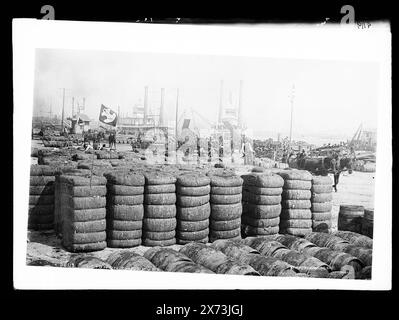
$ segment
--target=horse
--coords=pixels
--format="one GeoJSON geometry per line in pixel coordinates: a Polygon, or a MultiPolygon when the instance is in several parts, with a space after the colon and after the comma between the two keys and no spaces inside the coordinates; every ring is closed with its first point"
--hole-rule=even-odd
{"type": "Polygon", "coordinates": [[[310,157],[306,157],[298,160],[292,158],[289,162],[289,167],[294,168],[310,171],[312,174],[325,176],[329,174],[329,173],[333,173],[334,177],[334,186],[336,192],[339,181],[340,173],[347,170],[350,175],[353,171],[353,159],[350,157],[342,157],[338,166],[334,169],[332,162],[334,158],[330,156],[325,157],[318,157],[314,158],[310,157]]]}

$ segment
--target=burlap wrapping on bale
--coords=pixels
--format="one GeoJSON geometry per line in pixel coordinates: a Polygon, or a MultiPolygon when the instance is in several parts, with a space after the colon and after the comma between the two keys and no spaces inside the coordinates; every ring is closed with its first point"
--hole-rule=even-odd
{"type": "Polygon", "coordinates": [[[311,190],[312,192],[317,194],[322,193],[332,193],[333,189],[332,185],[312,185],[311,190]]]}
{"type": "Polygon", "coordinates": [[[105,174],[105,178],[107,179],[107,183],[111,185],[136,186],[144,186],[145,180],[143,175],[139,174],[135,174],[131,172],[127,173],[120,173],[116,172],[114,173],[109,173],[105,174]]]}
{"type": "Polygon", "coordinates": [[[331,230],[331,224],[332,226],[331,220],[327,220],[321,221],[312,220],[312,230],[316,232],[329,232],[330,228],[331,230]]]}
{"type": "Polygon", "coordinates": [[[107,258],[107,262],[115,269],[131,270],[144,271],[161,271],[146,258],[136,253],[127,251],[117,251],[112,254],[107,258]]]}
{"type": "Polygon", "coordinates": [[[285,179],[283,188],[286,189],[305,190],[310,190],[312,186],[312,185],[311,181],[295,180],[286,180],[285,179]]]}
{"type": "Polygon", "coordinates": [[[227,174],[216,174],[208,176],[210,177],[210,185],[213,187],[241,187],[243,184],[243,179],[240,177],[235,175],[227,174]]]}
{"type": "Polygon", "coordinates": [[[111,205],[107,206],[107,217],[110,219],[122,220],[127,221],[133,221],[142,220],[144,215],[144,210],[143,206],[139,204],[140,205],[111,205]]]}
{"type": "Polygon", "coordinates": [[[76,197],[75,192],[79,195],[90,194],[99,190],[93,186],[101,186],[102,192],[104,191],[106,180],[104,177],[96,177],[88,178],[79,176],[65,175],[61,175],[57,177],[57,190],[60,210],[57,223],[58,225],[57,230],[62,230],[62,244],[68,250],[73,252],[82,251],[91,251],[100,250],[106,247],[106,222],[104,215],[106,200],[105,196],[76,197]],[[98,220],[93,220],[93,215],[99,218],[98,220]],[[90,189],[90,182],[92,187],[90,189]],[[94,211],[92,209],[99,209],[94,211]]]}
{"type": "Polygon", "coordinates": [[[280,222],[280,227],[281,229],[292,228],[299,228],[303,229],[312,228],[312,220],[308,219],[293,219],[283,220],[283,218],[280,222]]]}
{"type": "Polygon", "coordinates": [[[108,219],[107,222],[107,230],[115,230],[124,231],[141,230],[143,225],[142,220],[122,220],[108,219]]]}
{"type": "Polygon", "coordinates": [[[31,176],[30,179],[30,186],[46,186],[54,184],[55,180],[55,176],[31,176]]]}
{"type": "Polygon", "coordinates": [[[210,185],[195,187],[187,187],[178,185],[176,189],[176,190],[179,195],[190,196],[204,196],[209,194],[211,189],[210,185]]]}
{"type": "Polygon", "coordinates": [[[202,273],[214,273],[206,268],[195,263],[190,259],[186,256],[176,251],[169,249],[153,248],[156,250],[152,253],[151,249],[146,251],[144,256],[151,261],[155,265],[162,270],[169,272],[179,272],[202,273]]]}
{"type": "Polygon", "coordinates": [[[264,188],[253,186],[244,186],[244,190],[247,192],[249,192],[257,195],[272,196],[278,196],[282,194],[283,190],[284,189],[280,187],[276,188],[264,188]]]}
{"type": "Polygon", "coordinates": [[[173,203],[172,205],[145,205],[144,207],[145,217],[148,218],[159,218],[157,219],[164,218],[171,218],[176,217],[176,211],[177,211],[176,207],[173,203]]]}
{"type": "Polygon", "coordinates": [[[40,186],[30,186],[29,189],[29,194],[32,195],[54,195],[54,185],[52,182],[51,184],[49,183],[48,185],[40,186]]]}
{"type": "Polygon", "coordinates": [[[199,240],[205,239],[209,234],[210,232],[208,228],[205,228],[205,229],[197,231],[183,231],[177,230],[176,233],[176,238],[180,240],[194,241],[199,240]]]}
{"type": "Polygon", "coordinates": [[[162,173],[157,173],[159,172],[153,173],[148,173],[148,172],[144,174],[145,178],[145,184],[148,185],[159,185],[170,184],[174,184],[176,183],[176,179],[173,175],[162,173]]]}
{"type": "Polygon", "coordinates": [[[253,174],[247,174],[240,176],[243,180],[243,185],[246,186],[254,186],[264,188],[281,188],[284,184],[284,180],[279,176],[275,174],[269,173],[256,174],[252,173],[253,174]]]}
{"type": "Polygon", "coordinates": [[[78,244],[74,244],[72,243],[67,246],[65,246],[69,252],[84,252],[99,251],[104,249],[108,246],[107,245],[106,241],[102,241],[98,242],[90,243],[78,244]]]}
{"type": "Polygon", "coordinates": [[[151,246],[149,247],[158,246],[170,246],[176,244],[176,238],[174,238],[166,240],[154,240],[146,238],[145,237],[142,241],[142,244],[145,246],[151,246]]]}
{"type": "Polygon", "coordinates": [[[125,195],[118,195],[108,194],[106,198],[107,200],[107,206],[118,205],[132,206],[137,205],[143,204],[144,198],[144,194],[127,196],[125,195]]]}
{"type": "Polygon", "coordinates": [[[282,209],[280,216],[282,220],[283,219],[287,220],[290,219],[312,219],[312,214],[311,210],[307,209],[282,209]]]}
{"type": "Polygon", "coordinates": [[[263,167],[256,166],[252,168],[251,171],[251,172],[256,173],[261,173],[269,171],[267,169],[263,167]]]}
{"type": "Polygon", "coordinates": [[[171,193],[175,193],[176,192],[176,188],[175,184],[164,184],[162,185],[145,185],[145,193],[150,194],[171,193]]]}
{"type": "Polygon", "coordinates": [[[327,202],[323,203],[312,203],[311,208],[311,209],[313,213],[318,212],[331,212],[332,208],[332,203],[330,202],[327,202]]]}
{"type": "Polygon", "coordinates": [[[245,235],[250,236],[273,235],[279,233],[279,226],[261,227],[263,228],[255,227],[248,225],[242,224],[242,231],[245,235]]]}
{"type": "Polygon", "coordinates": [[[278,226],[280,222],[280,218],[278,217],[274,218],[260,219],[255,219],[245,215],[243,216],[242,217],[242,222],[243,224],[259,228],[265,228],[278,226]]]}
{"type": "Polygon", "coordinates": [[[90,178],[92,174],[91,171],[92,170],[87,169],[69,168],[61,168],[61,170],[60,175],[75,176],[80,176],[88,178],[90,178]]]}
{"type": "Polygon", "coordinates": [[[241,219],[239,218],[235,219],[229,220],[221,220],[221,221],[210,219],[210,221],[209,225],[210,229],[217,231],[224,231],[238,229],[241,227],[241,219]]]}
{"type": "Polygon", "coordinates": [[[52,204],[48,205],[29,205],[28,214],[28,216],[32,216],[51,215],[49,216],[53,215],[54,211],[54,205],[52,204]]]}
{"type": "Polygon", "coordinates": [[[85,255],[72,255],[66,264],[67,267],[87,268],[92,269],[112,269],[111,265],[110,265],[106,262],[96,257],[85,255]]]}
{"type": "Polygon", "coordinates": [[[332,201],[333,199],[332,193],[313,193],[311,199],[312,203],[323,203],[332,201]]]}
{"type": "Polygon", "coordinates": [[[211,215],[210,217],[214,220],[230,220],[240,218],[242,214],[242,206],[241,202],[236,204],[225,205],[223,204],[211,204],[211,215]]]}
{"type": "Polygon", "coordinates": [[[209,202],[210,198],[209,193],[208,195],[200,196],[181,196],[177,197],[177,205],[183,207],[196,207],[201,206],[209,202]]]}
{"type": "Polygon", "coordinates": [[[209,232],[209,237],[211,242],[212,242],[218,239],[228,239],[240,236],[241,232],[240,228],[235,228],[237,229],[227,230],[216,230],[210,229],[209,232]]]}
{"type": "Polygon", "coordinates": [[[292,277],[296,276],[300,274],[298,269],[285,262],[269,256],[264,256],[257,254],[250,254],[244,255],[240,258],[241,263],[246,263],[253,267],[253,268],[263,276],[273,276],[288,277],[292,277]]]}
{"type": "Polygon", "coordinates": [[[176,229],[180,231],[190,232],[193,231],[200,231],[208,228],[209,226],[209,219],[207,219],[196,221],[190,221],[177,219],[177,224],[176,229]]]}
{"type": "Polygon", "coordinates": [[[312,205],[310,200],[282,200],[282,208],[287,209],[310,209],[312,205]]]}
{"type": "Polygon", "coordinates": [[[165,231],[172,231],[176,229],[176,227],[177,223],[176,218],[154,219],[150,218],[144,218],[143,221],[143,230],[152,231],[162,232],[165,231]]]}
{"type": "Polygon", "coordinates": [[[168,240],[173,238],[176,236],[176,232],[175,230],[169,231],[160,231],[162,232],[154,231],[148,231],[144,230],[142,236],[143,238],[153,240],[168,240]]]}
{"type": "Polygon", "coordinates": [[[307,200],[311,199],[312,195],[310,190],[299,190],[287,189],[282,192],[282,198],[288,200],[307,200]]]}
{"type": "Polygon", "coordinates": [[[137,239],[119,240],[111,239],[107,239],[107,246],[111,248],[130,248],[138,246],[142,244],[142,239],[140,238],[135,238],[137,239]]]}
{"type": "Polygon", "coordinates": [[[53,205],[54,203],[54,195],[29,195],[29,205],[53,205]]]}
{"type": "Polygon", "coordinates": [[[331,178],[328,176],[313,176],[312,179],[312,184],[315,185],[321,185],[332,186],[333,182],[331,178]]]}
{"type": "Polygon", "coordinates": [[[105,168],[112,169],[112,165],[107,161],[101,160],[94,160],[86,161],[88,160],[84,160],[82,161],[78,161],[77,166],[78,169],[84,169],[91,170],[95,168],[105,168]]]}
{"type": "Polygon", "coordinates": [[[279,175],[285,180],[295,180],[308,181],[312,181],[312,177],[311,173],[305,170],[302,170],[290,169],[288,170],[284,170],[276,173],[279,175]]]}
{"type": "Polygon", "coordinates": [[[59,173],[60,169],[52,166],[46,165],[31,165],[30,170],[30,176],[54,176],[59,173]]]}
{"type": "Polygon", "coordinates": [[[105,230],[106,228],[106,222],[105,218],[100,220],[87,221],[79,222],[73,222],[70,224],[70,228],[71,232],[81,233],[100,232],[105,230]]]}
{"type": "Polygon", "coordinates": [[[334,232],[333,235],[341,238],[345,240],[354,245],[370,249],[372,249],[373,245],[373,239],[364,235],[349,231],[339,231],[341,230],[334,232]]]}
{"type": "Polygon", "coordinates": [[[176,194],[174,193],[164,193],[162,194],[145,194],[144,201],[145,204],[150,205],[171,205],[176,203],[176,194]]]}
{"type": "Polygon", "coordinates": [[[70,197],[105,197],[107,193],[107,189],[105,185],[97,186],[75,186],[68,184],[63,184],[61,183],[59,187],[59,192],[67,193],[70,197]]]}
{"type": "Polygon", "coordinates": [[[240,193],[241,194],[229,195],[224,195],[210,194],[210,202],[214,204],[232,204],[241,203],[242,198],[242,194],[240,193]]]}
{"type": "Polygon", "coordinates": [[[83,209],[91,209],[102,208],[106,206],[106,198],[104,197],[63,197],[61,200],[61,206],[76,210],[83,209]]]}
{"type": "Polygon", "coordinates": [[[72,245],[81,244],[88,244],[101,242],[106,241],[106,234],[105,230],[100,232],[80,233],[74,233],[72,229],[70,224],[66,225],[64,222],[63,227],[63,236],[62,240],[63,246],[67,248],[68,250],[72,245]]]}
{"type": "Polygon", "coordinates": [[[194,242],[198,243],[202,243],[205,244],[209,242],[209,238],[208,236],[202,239],[192,240],[190,240],[176,239],[176,243],[182,245],[183,245],[194,242]]]}
{"type": "Polygon", "coordinates": [[[310,233],[312,232],[312,228],[298,228],[288,227],[284,228],[280,227],[280,233],[285,234],[285,233],[297,236],[305,236],[310,233]]]}
{"type": "Polygon", "coordinates": [[[130,196],[131,195],[140,195],[144,193],[144,187],[142,186],[135,186],[117,185],[107,184],[107,192],[112,195],[130,196]]]}
{"type": "Polygon", "coordinates": [[[315,221],[331,221],[332,215],[331,211],[327,212],[312,212],[312,220],[315,221]]]}
{"type": "Polygon", "coordinates": [[[119,156],[117,152],[109,151],[97,151],[97,159],[119,159],[119,156]]]}
{"type": "Polygon", "coordinates": [[[200,221],[209,218],[211,213],[211,208],[209,202],[208,202],[204,204],[205,205],[194,207],[179,207],[178,205],[176,215],[177,219],[189,221],[200,221]]]}
{"type": "Polygon", "coordinates": [[[214,194],[215,195],[234,195],[241,194],[242,192],[242,186],[238,186],[236,187],[211,187],[210,193],[214,194]]]}
{"type": "Polygon", "coordinates": [[[106,218],[106,209],[104,208],[97,208],[95,209],[89,209],[75,210],[71,210],[71,222],[86,222],[90,221],[101,220],[106,218]]]}
{"type": "Polygon", "coordinates": [[[72,156],[72,160],[75,161],[85,160],[89,160],[93,159],[93,155],[86,153],[82,152],[78,152],[80,153],[77,153],[73,155],[72,156]]]}
{"type": "Polygon", "coordinates": [[[262,205],[277,205],[281,203],[281,199],[282,199],[280,195],[273,196],[265,195],[259,195],[244,191],[242,195],[242,198],[244,202],[248,202],[253,204],[262,205]]]}
{"type": "Polygon", "coordinates": [[[126,240],[137,239],[142,237],[142,230],[140,229],[136,230],[107,230],[106,235],[107,233],[107,240],[126,240]]]}
{"type": "Polygon", "coordinates": [[[189,187],[197,187],[206,186],[210,184],[210,179],[209,177],[205,175],[193,174],[185,174],[177,177],[176,184],[180,186],[189,187]]]}
{"type": "Polygon", "coordinates": [[[59,178],[61,183],[74,185],[72,186],[95,186],[106,185],[107,181],[105,177],[93,176],[90,178],[79,176],[61,175],[59,178]]]}
{"type": "Polygon", "coordinates": [[[279,217],[281,212],[281,206],[280,204],[274,205],[261,205],[243,202],[243,216],[244,214],[255,219],[266,219],[279,217]]]}

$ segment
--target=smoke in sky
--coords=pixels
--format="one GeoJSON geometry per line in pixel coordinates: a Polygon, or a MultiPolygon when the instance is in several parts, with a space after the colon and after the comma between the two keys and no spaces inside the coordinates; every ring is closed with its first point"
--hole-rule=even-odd
{"type": "Polygon", "coordinates": [[[36,49],[34,115],[48,114],[51,105],[52,114],[61,114],[62,106],[62,88],[65,88],[65,115],[70,116],[72,112],[72,96],[75,100],[75,113],[78,104],[82,105],[85,97],[85,112],[91,119],[97,119],[101,103],[117,111],[119,106],[122,115],[131,116],[135,104],[143,103],[145,86],[149,86],[149,102],[153,113],[157,114],[160,102],[161,88],[165,88],[165,108],[166,120],[173,121],[175,117],[176,92],[179,87],[179,109],[181,113],[192,110],[201,115],[201,119],[212,124],[217,120],[220,95],[220,81],[224,82],[223,96],[225,105],[236,105],[238,98],[239,81],[243,79],[243,115],[246,125],[260,135],[264,132],[288,134],[290,123],[290,95],[295,84],[293,120],[293,137],[298,139],[306,135],[337,135],[351,137],[362,121],[364,127],[376,128],[377,116],[379,66],[375,63],[343,61],[303,60],[171,54],[65,50],[55,49],[36,49]]]}

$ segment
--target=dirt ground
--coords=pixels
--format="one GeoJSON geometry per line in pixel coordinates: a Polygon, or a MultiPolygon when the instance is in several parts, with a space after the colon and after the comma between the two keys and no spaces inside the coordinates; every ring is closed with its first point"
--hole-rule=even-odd
{"type": "Polygon", "coordinates": [[[339,205],[361,205],[367,208],[374,209],[374,199],[375,173],[353,171],[352,174],[345,173],[341,174],[339,183],[337,189],[339,190],[335,193],[333,193],[332,229],[336,231],[339,209],[339,205]]]}

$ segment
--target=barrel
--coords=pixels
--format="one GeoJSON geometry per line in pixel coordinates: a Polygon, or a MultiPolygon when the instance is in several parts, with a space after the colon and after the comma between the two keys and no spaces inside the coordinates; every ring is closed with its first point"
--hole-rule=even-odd
{"type": "Polygon", "coordinates": [[[357,205],[341,205],[340,207],[338,219],[338,230],[351,231],[361,233],[362,223],[363,218],[364,214],[364,207],[357,205]]]}
{"type": "Polygon", "coordinates": [[[365,209],[364,211],[364,215],[362,221],[361,230],[361,234],[362,234],[371,238],[373,238],[373,218],[374,210],[372,209],[365,209]]]}

